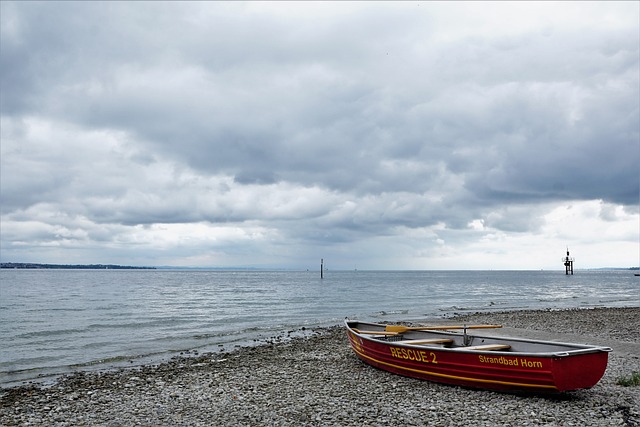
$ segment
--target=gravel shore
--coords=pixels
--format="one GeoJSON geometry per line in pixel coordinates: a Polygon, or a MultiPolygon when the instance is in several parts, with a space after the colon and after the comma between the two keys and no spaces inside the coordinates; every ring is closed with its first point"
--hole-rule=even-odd
{"type": "Polygon", "coordinates": [[[500,323],[507,326],[500,334],[607,345],[613,348],[605,377],[593,388],[554,396],[511,394],[461,388],[406,378],[373,368],[360,362],[350,349],[342,326],[316,330],[308,338],[296,338],[289,342],[175,359],[163,364],[109,372],[80,373],[64,377],[51,386],[33,384],[0,390],[0,425],[93,426],[209,426],[213,425],[272,426],[464,426],[640,426],[640,386],[626,387],[617,384],[618,378],[640,371],[640,308],[604,308],[587,310],[502,312],[474,314],[456,318],[456,322],[477,323],[500,323]]]}

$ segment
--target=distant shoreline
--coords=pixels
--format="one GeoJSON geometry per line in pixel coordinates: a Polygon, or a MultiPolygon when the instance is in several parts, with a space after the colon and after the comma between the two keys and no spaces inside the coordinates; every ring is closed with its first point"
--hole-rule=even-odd
{"type": "Polygon", "coordinates": [[[73,265],[57,264],[22,263],[0,263],[0,268],[5,269],[97,269],[134,269],[155,270],[155,267],[127,266],[108,264],[75,264],[73,265]]]}
{"type": "MultiPolygon", "coordinates": [[[[57,264],[35,263],[7,262],[0,263],[0,269],[90,269],[94,270],[107,269],[136,270],[169,270],[214,271],[313,271],[308,268],[276,267],[229,266],[224,267],[214,266],[201,267],[185,266],[160,266],[156,267],[146,266],[127,266],[111,264],[57,264]]],[[[588,268],[576,269],[577,272],[582,271],[640,271],[640,267],[602,267],[600,268],[588,268]]],[[[485,271],[483,270],[383,270],[365,270],[360,271],[462,271],[485,271]]],[[[498,271],[557,271],[555,270],[495,270],[498,271]]],[[[335,272],[356,271],[360,270],[340,269],[336,269],[335,272]]]]}
{"type": "MultiPolygon", "coordinates": [[[[304,269],[282,268],[271,268],[234,266],[226,267],[207,267],[175,266],[127,266],[111,264],[56,264],[34,263],[8,262],[4,262],[0,264],[0,269],[93,269],[91,270],[102,269],[141,270],[172,270],[195,271],[305,271],[304,269]]],[[[306,269],[307,272],[311,270],[306,269]]]]}

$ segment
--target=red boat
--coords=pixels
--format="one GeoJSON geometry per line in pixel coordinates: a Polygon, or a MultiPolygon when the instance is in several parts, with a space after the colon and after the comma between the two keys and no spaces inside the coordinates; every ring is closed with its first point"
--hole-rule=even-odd
{"type": "Polygon", "coordinates": [[[606,368],[611,348],[605,347],[524,339],[474,335],[467,333],[467,329],[499,328],[499,325],[412,327],[371,323],[345,320],[347,332],[352,349],[361,360],[375,367],[397,374],[430,381],[468,387],[506,391],[521,391],[554,393],[593,387],[602,377],[606,368]],[[461,329],[462,333],[446,330],[461,329]]]}

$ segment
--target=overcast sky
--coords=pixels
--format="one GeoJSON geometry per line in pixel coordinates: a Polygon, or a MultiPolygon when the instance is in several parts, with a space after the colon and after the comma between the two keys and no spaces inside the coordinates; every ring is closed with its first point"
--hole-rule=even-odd
{"type": "Polygon", "coordinates": [[[1,2],[1,262],[100,263],[158,266],[237,266],[317,268],[322,257],[329,269],[563,269],[561,259],[568,245],[578,268],[638,266],[640,255],[640,2],[449,2],[173,2],[1,2]]]}

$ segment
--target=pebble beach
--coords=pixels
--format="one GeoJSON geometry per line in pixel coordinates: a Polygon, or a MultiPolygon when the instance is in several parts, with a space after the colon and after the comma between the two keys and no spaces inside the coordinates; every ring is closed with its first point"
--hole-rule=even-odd
{"type": "Polygon", "coordinates": [[[618,384],[619,379],[640,371],[640,307],[628,308],[612,308],[502,312],[467,314],[444,320],[470,324],[497,323],[504,325],[500,335],[612,346],[607,370],[601,381],[593,388],[556,395],[527,395],[468,389],[406,378],[370,367],[357,359],[350,348],[342,325],[308,331],[306,337],[287,340],[276,339],[254,347],[176,358],[160,364],[103,372],[82,372],[64,376],[51,384],[30,383],[0,390],[0,426],[378,426],[640,426],[640,386],[625,386],[618,384]]]}

